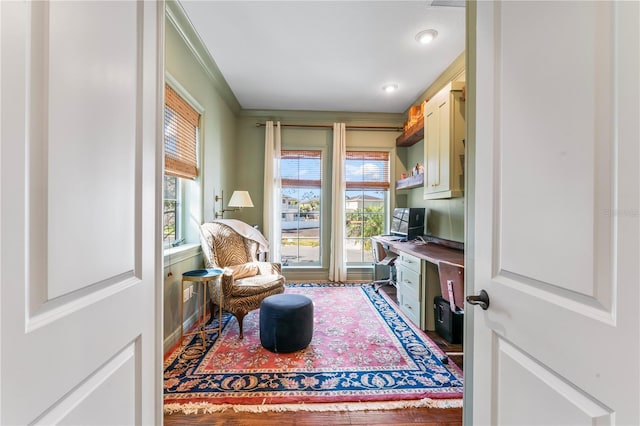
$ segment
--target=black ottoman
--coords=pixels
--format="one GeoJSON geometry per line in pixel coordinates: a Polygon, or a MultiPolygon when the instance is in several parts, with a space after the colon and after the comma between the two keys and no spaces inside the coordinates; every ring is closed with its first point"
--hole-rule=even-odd
{"type": "Polygon", "coordinates": [[[269,296],[262,301],[260,308],[260,340],[263,347],[271,352],[282,353],[293,352],[307,347],[311,341],[313,333],[313,304],[310,298],[302,295],[285,293],[269,296]]]}

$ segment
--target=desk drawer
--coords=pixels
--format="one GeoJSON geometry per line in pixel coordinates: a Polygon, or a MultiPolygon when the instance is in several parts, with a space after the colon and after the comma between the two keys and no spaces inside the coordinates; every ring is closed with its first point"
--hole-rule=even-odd
{"type": "Polygon", "coordinates": [[[417,293],[411,291],[404,285],[400,283],[398,294],[398,303],[403,313],[415,324],[420,328],[420,319],[421,307],[420,300],[417,293]]]}
{"type": "Polygon", "coordinates": [[[416,293],[419,297],[420,293],[420,283],[421,277],[420,273],[408,268],[401,264],[397,269],[397,280],[399,285],[401,285],[409,291],[416,293]]]}
{"type": "Polygon", "coordinates": [[[414,271],[419,274],[421,271],[421,259],[409,254],[400,251],[397,261],[396,259],[397,264],[406,268],[414,271]]]}

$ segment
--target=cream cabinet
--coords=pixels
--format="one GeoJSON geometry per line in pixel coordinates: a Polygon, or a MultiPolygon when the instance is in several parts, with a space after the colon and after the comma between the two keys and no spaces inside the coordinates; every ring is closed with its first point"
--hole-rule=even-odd
{"type": "Polygon", "coordinates": [[[465,104],[462,90],[465,82],[451,82],[426,103],[424,114],[424,135],[425,165],[424,199],[435,199],[461,197],[464,193],[465,113],[465,104]]]}
{"type": "Polygon", "coordinates": [[[397,277],[397,294],[398,304],[403,313],[417,325],[424,330],[425,318],[424,305],[423,301],[424,295],[424,287],[422,283],[424,275],[422,264],[422,260],[412,255],[402,252],[400,252],[395,264],[397,277]]]}

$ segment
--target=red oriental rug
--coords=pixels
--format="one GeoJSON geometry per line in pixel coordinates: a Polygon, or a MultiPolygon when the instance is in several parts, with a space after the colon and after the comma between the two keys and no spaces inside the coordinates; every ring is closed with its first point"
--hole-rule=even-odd
{"type": "MultiPolygon", "coordinates": [[[[312,341],[306,349],[286,354],[273,353],[261,347],[259,335],[259,309],[250,313],[244,319],[244,339],[238,339],[238,323],[230,314],[224,315],[221,336],[210,332],[204,349],[199,334],[184,339],[185,345],[174,348],[165,358],[164,387],[165,413],[179,412],[189,413],[222,411],[229,408],[238,411],[263,411],[310,410],[319,411],[421,407],[461,407],[463,383],[461,370],[452,362],[444,363],[445,355],[424,333],[407,319],[383,292],[375,293],[371,285],[349,284],[288,284],[285,292],[302,294],[311,298],[314,304],[314,332],[312,341]]],[[[209,327],[217,328],[216,320],[209,327]]]]}

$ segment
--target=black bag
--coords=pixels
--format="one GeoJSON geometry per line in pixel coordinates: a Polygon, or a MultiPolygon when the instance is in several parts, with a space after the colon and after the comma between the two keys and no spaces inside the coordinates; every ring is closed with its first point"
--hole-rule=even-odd
{"type": "Polygon", "coordinates": [[[446,340],[451,343],[457,344],[462,342],[463,334],[463,319],[464,315],[462,311],[456,310],[455,312],[451,311],[451,303],[440,296],[434,298],[434,310],[435,326],[436,332],[446,340]]]}

